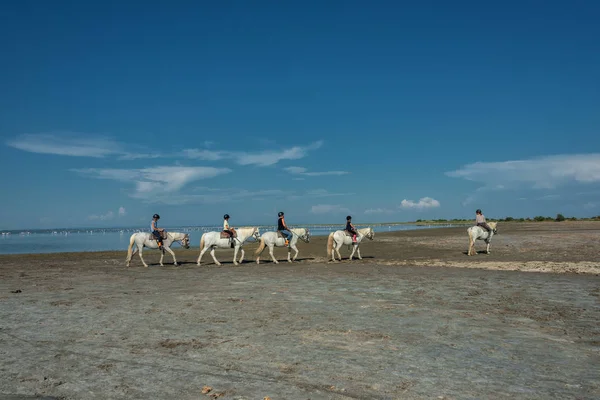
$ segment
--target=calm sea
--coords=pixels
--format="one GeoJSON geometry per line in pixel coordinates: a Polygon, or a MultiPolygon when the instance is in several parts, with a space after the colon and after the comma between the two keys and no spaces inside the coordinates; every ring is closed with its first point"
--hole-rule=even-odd
{"type": "MultiPolygon", "coordinates": [[[[114,228],[110,229],[73,229],[51,230],[13,231],[0,232],[0,254],[52,253],[63,252],[80,252],[118,250],[126,251],[129,244],[129,240],[132,233],[148,230],[139,228],[114,228]]],[[[198,227],[177,227],[169,228],[170,231],[189,232],[191,240],[190,248],[199,248],[199,243],[202,233],[209,231],[221,230],[221,226],[200,226],[198,227]]],[[[371,225],[375,232],[386,232],[406,230],[426,229],[431,226],[403,225],[371,225]]],[[[327,226],[313,226],[301,226],[310,229],[312,236],[324,236],[337,229],[343,229],[343,227],[335,225],[327,226]]],[[[274,229],[274,226],[260,226],[261,233],[274,229]]],[[[174,249],[178,248],[180,244],[174,244],[174,249]]],[[[357,225],[359,229],[365,226],[357,225]]],[[[441,227],[438,225],[430,227],[441,227]]]]}

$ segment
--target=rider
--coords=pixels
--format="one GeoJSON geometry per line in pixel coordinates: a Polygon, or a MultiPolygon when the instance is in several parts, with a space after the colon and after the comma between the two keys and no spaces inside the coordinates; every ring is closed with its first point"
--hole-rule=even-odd
{"type": "Polygon", "coordinates": [[[346,219],[347,221],[345,230],[353,234],[353,243],[356,243],[357,241],[357,233],[356,229],[352,223],[351,222],[352,217],[348,215],[346,219]]]}
{"type": "Polygon", "coordinates": [[[229,236],[231,244],[233,244],[233,240],[234,234],[232,230],[230,229],[232,229],[229,224],[228,221],[230,217],[228,214],[225,214],[224,216],[223,231],[227,233],[229,236]]]}
{"type": "Polygon", "coordinates": [[[157,224],[160,217],[158,214],[154,214],[153,217],[151,224],[151,230],[152,234],[156,237],[158,248],[161,249],[163,245],[161,233],[165,230],[162,228],[158,228],[157,224]]]}
{"type": "Polygon", "coordinates": [[[279,211],[278,216],[278,221],[277,230],[283,233],[286,237],[285,246],[288,246],[290,241],[292,237],[292,234],[290,230],[285,222],[284,217],[284,213],[279,211]]]}
{"type": "Polygon", "coordinates": [[[487,223],[485,217],[480,209],[477,209],[476,212],[476,226],[479,226],[487,230],[489,234],[490,231],[491,233],[491,228],[487,223]]]}

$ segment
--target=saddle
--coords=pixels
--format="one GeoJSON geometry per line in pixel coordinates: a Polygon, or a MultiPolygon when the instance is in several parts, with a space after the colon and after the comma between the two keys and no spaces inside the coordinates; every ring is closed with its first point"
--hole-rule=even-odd
{"type": "Polygon", "coordinates": [[[280,238],[284,238],[285,240],[286,236],[286,235],[283,234],[283,232],[278,230],[277,233],[277,237],[280,238]]]}
{"type": "MultiPolygon", "coordinates": [[[[150,233],[149,236],[149,240],[151,241],[155,241],[157,240],[156,236],[152,233],[150,233]]],[[[161,240],[162,238],[163,240],[167,238],[167,233],[166,231],[162,231],[163,232],[160,232],[161,236],[161,240]]]]}
{"type": "Polygon", "coordinates": [[[345,235],[349,237],[353,237],[354,234],[349,231],[345,230],[344,231],[345,235]]]}
{"type": "MultiPolygon", "coordinates": [[[[220,237],[222,239],[228,239],[232,237],[226,232],[221,230],[220,237]]],[[[237,236],[237,232],[233,228],[229,230],[233,232],[233,238],[236,238],[237,236]]]]}

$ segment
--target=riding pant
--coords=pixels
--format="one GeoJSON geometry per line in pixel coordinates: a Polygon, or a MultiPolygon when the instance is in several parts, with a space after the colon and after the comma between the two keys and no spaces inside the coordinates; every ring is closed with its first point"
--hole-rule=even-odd
{"type": "Polygon", "coordinates": [[[293,235],[292,234],[290,231],[283,229],[279,231],[281,232],[285,235],[286,235],[288,241],[291,241],[293,235]]]}

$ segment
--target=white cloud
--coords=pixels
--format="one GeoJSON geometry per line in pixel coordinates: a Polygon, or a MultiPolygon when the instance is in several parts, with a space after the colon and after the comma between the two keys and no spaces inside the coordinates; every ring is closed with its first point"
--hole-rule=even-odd
{"type": "Polygon", "coordinates": [[[521,160],[498,162],[479,162],[466,165],[458,170],[447,172],[446,176],[461,178],[472,181],[481,182],[487,185],[501,185],[506,186],[527,185],[537,189],[542,188],[554,188],[561,185],[573,182],[582,183],[600,182],[600,154],[575,154],[571,155],[557,155],[521,160]]]}
{"type": "Polygon", "coordinates": [[[432,198],[428,197],[423,197],[417,203],[412,200],[408,200],[406,199],[402,200],[400,207],[406,209],[415,209],[420,210],[428,208],[435,208],[440,207],[440,202],[432,198]]]}
{"type": "Polygon", "coordinates": [[[108,211],[106,214],[100,215],[92,215],[88,216],[88,220],[98,220],[103,221],[110,220],[114,218],[114,214],[112,211],[108,211]]]}
{"type": "Polygon", "coordinates": [[[349,209],[339,205],[321,204],[319,205],[313,205],[311,208],[310,212],[316,214],[339,213],[349,213],[350,211],[349,209]]]}
{"type": "MultiPolygon", "coordinates": [[[[306,157],[309,151],[318,149],[323,145],[323,141],[318,141],[306,146],[295,146],[290,148],[277,150],[267,150],[255,152],[237,152],[200,149],[185,149],[179,152],[169,154],[153,153],[147,151],[131,152],[131,146],[120,143],[111,138],[99,135],[93,135],[77,133],[43,133],[39,134],[24,134],[6,142],[8,146],[32,153],[49,154],[78,157],[86,157],[101,158],[113,156],[121,160],[154,159],[159,158],[176,158],[181,157],[209,161],[217,161],[229,158],[239,165],[271,166],[283,160],[296,160],[306,157]]],[[[213,142],[204,142],[204,147],[212,147],[213,142]]]]}
{"type": "Polygon", "coordinates": [[[163,157],[159,154],[133,153],[125,150],[126,147],[108,136],[66,132],[61,132],[57,133],[22,134],[5,143],[9,146],[24,151],[41,154],[48,154],[77,157],[104,158],[110,156],[117,156],[121,160],[149,159],[163,157]]]}
{"type": "Polygon", "coordinates": [[[318,141],[306,146],[295,146],[288,149],[276,150],[268,150],[257,152],[235,152],[217,151],[202,149],[189,149],[183,150],[182,154],[188,158],[193,159],[198,159],[210,161],[215,161],[225,159],[231,159],[236,163],[243,166],[249,165],[264,166],[271,166],[283,160],[292,160],[304,158],[310,150],[314,150],[320,148],[324,142],[318,141]]]}
{"type": "Polygon", "coordinates": [[[393,210],[380,208],[377,208],[373,209],[368,209],[363,212],[366,214],[390,214],[396,212],[393,210]]]}
{"type": "Polygon", "coordinates": [[[284,168],[284,170],[291,174],[297,175],[308,176],[318,176],[339,175],[343,175],[350,173],[346,171],[334,171],[312,172],[308,172],[306,168],[302,167],[293,166],[284,168]]]}
{"type": "Polygon", "coordinates": [[[94,136],[69,133],[49,133],[45,134],[24,134],[6,142],[8,146],[33,153],[63,155],[68,156],[101,158],[110,155],[118,154],[122,152],[121,146],[112,139],[100,136],[94,136]]]}
{"type": "Polygon", "coordinates": [[[201,167],[165,166],[157,166],[157,167],[138,169],[100,169],[92,168],[71,170],[85,176],[89,176],[93,178],[115,180],[134,184],[135,190],[130,196],[136,198],[143,198],[155,196],[166,193],[172,196],[177,194],[178,191],[191,182],[203,179],[212,178],[232,171],[227,168],[201,167]]]}
{"type": "Polygon", "coordinates": [[[118,215],[121,217],[125,216],[126,214],[126,209],[122,206],[121,206],[118,211],[118,215]]]}

